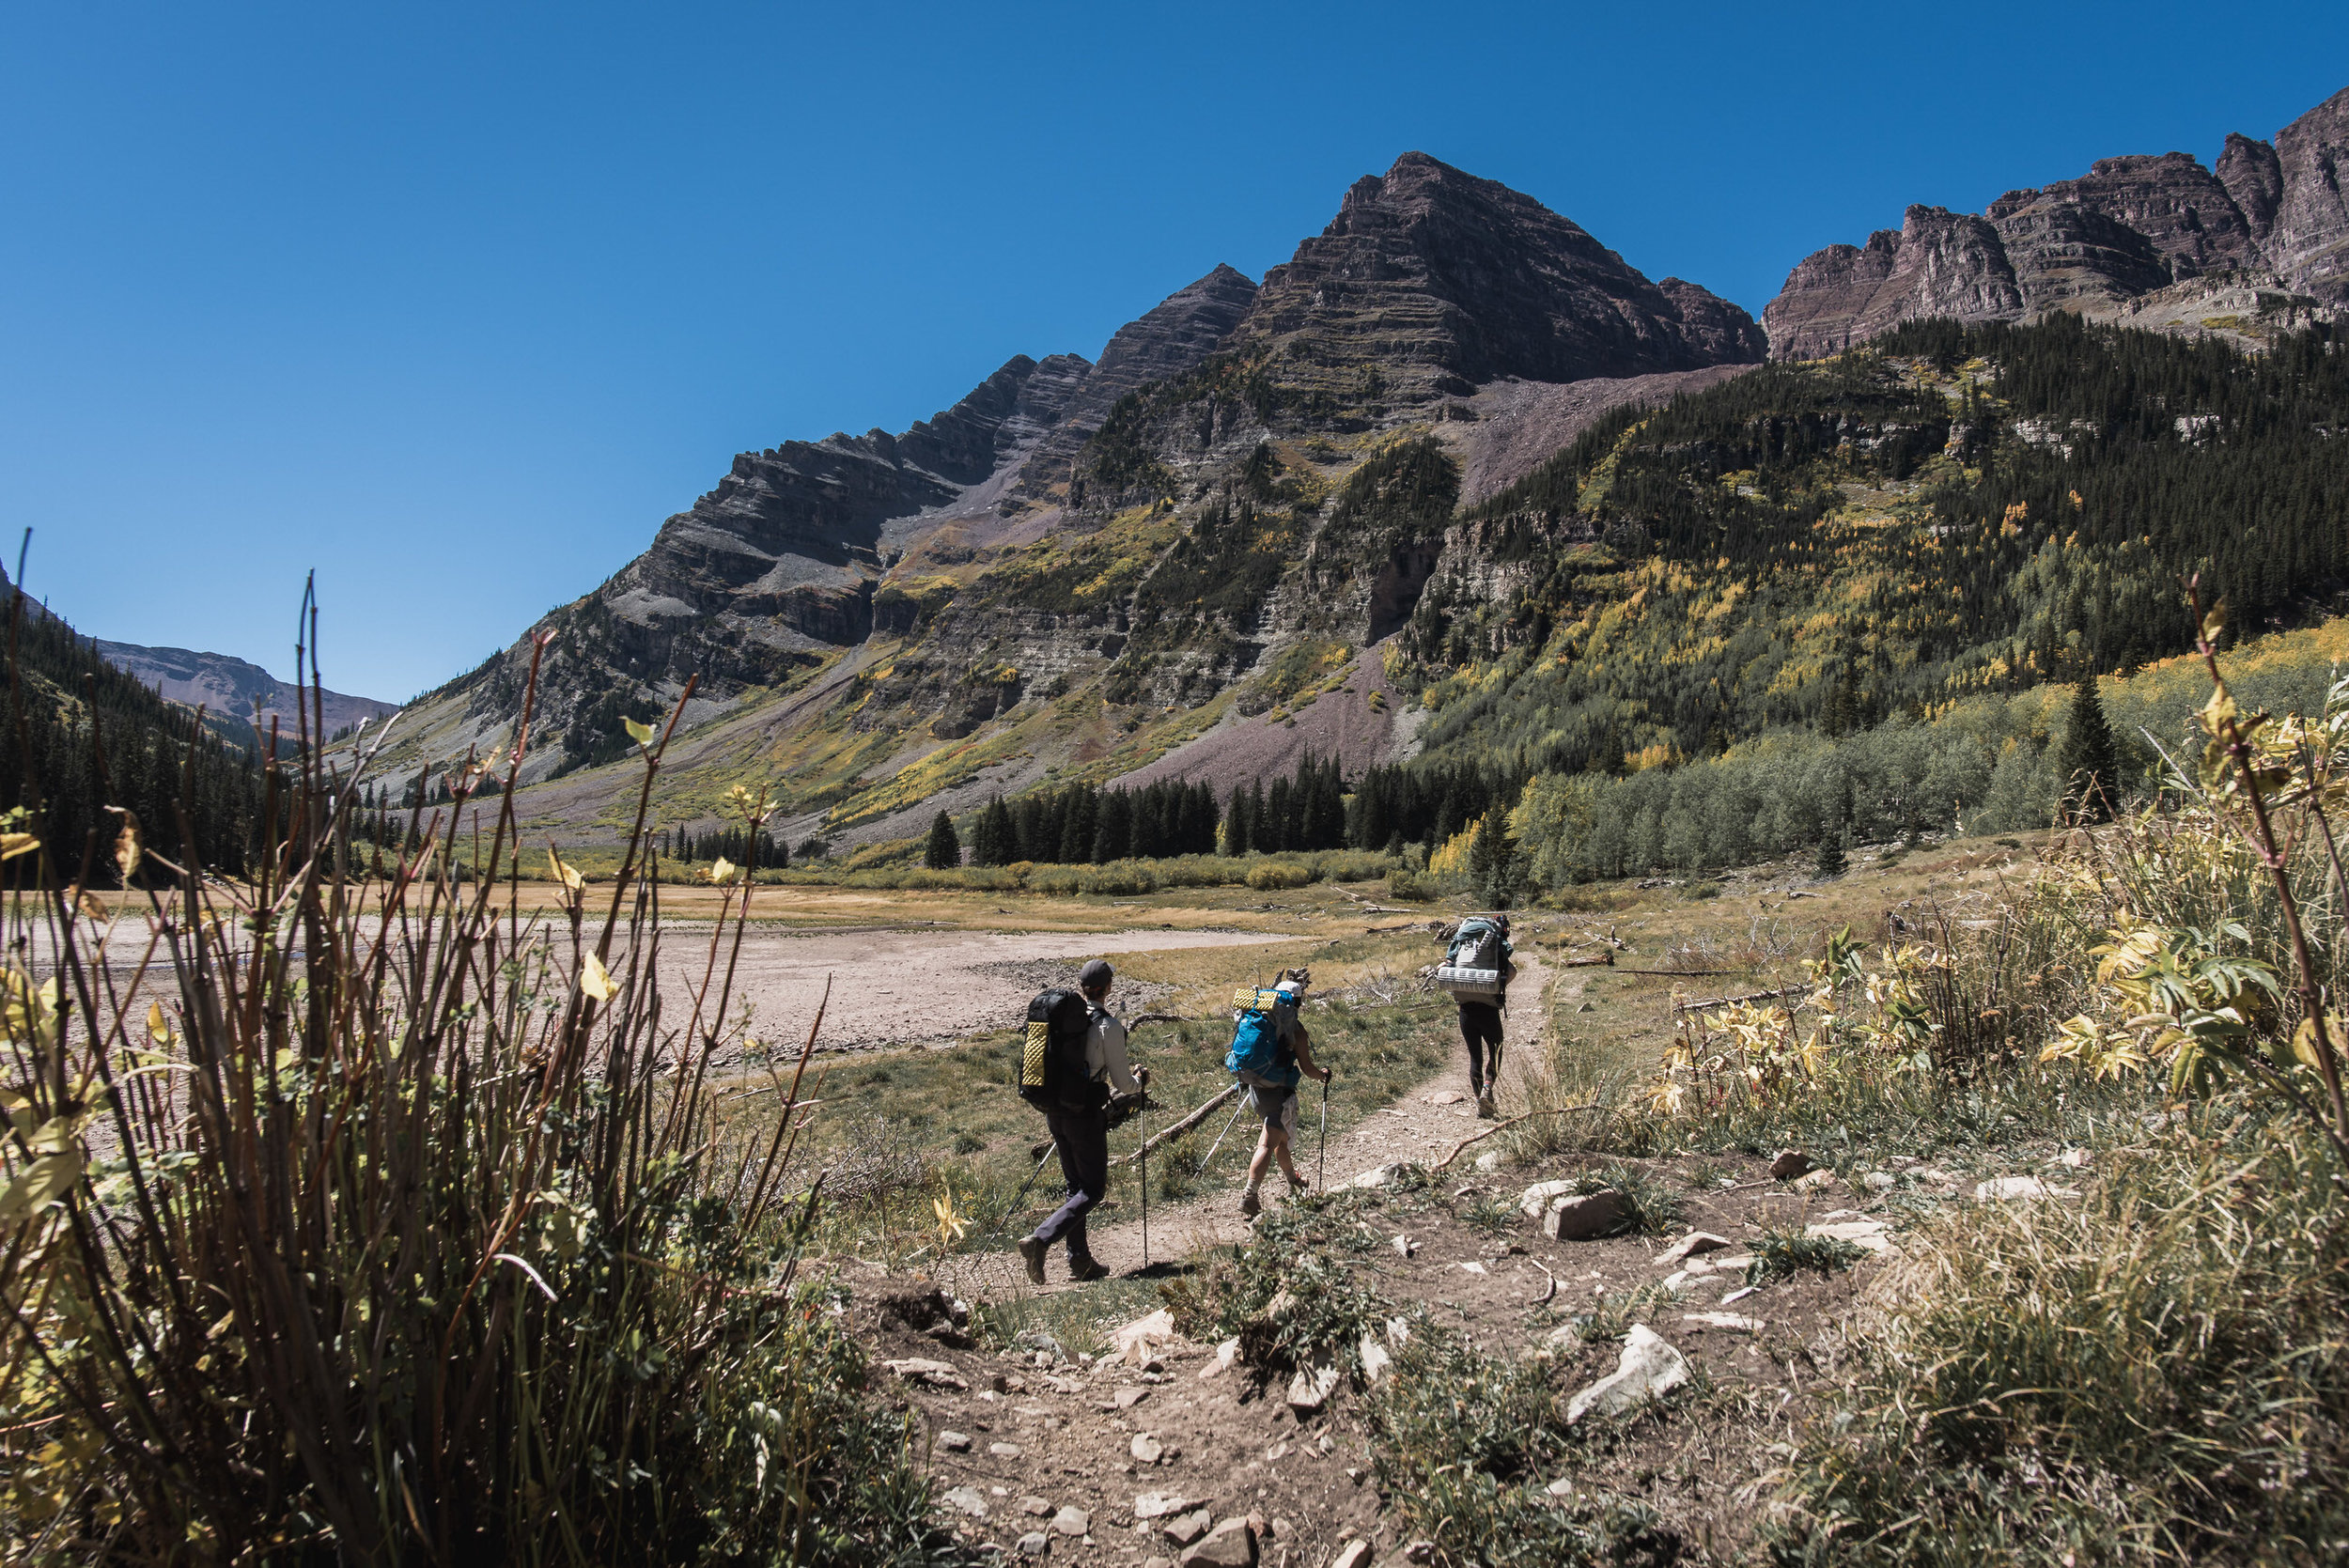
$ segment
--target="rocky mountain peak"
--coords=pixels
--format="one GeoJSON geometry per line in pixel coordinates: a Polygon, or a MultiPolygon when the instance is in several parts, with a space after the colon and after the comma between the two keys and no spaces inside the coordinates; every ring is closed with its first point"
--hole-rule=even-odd
{"type": "Polygon", "coordinates": [[[2240,323],[2240,294],[2269,302],[2254,310],[2285,320],[2323,301],[2349,301],[2349,207],[2341,194],[2338,171],[2349,158],[2349,90],[2343,90],[2279,132],[2274,145],[2231,133],[2214,172],[2183,151],[2097,159],[2081,178],[2005,194],[1978,217],[1912,207],[1901,233],[1877,232],[1865,249],[1830,245],[1799,262],[1764,315],[1773,356],[1804,357],[1837,351],[1910,318],[1946,314],[1968,320],[2034,318],[2056,309],[2193,331],[2205,319],[2240,323]],[[2199,293],[2212,303],[2198,315],[2187,296],[2199,293]]]}
{"type": "Polygon", "coordinates": [[[1114,334],[1069,398],[1054,428],[1037,445],[1018,477],[1018,490],[1028,499],[1050,498],[1065,493],[1073,460],[1120,397],[1154,381],[1182,373],[1199,364],[1232,334],[1256,298],[1257,285],[1234,268],[1221,263],[1114,334]]]}
{"type": "Polygon", "coordinates": [[[1461,393],[1504,376],[1555,381],[1692,368],[1751,357],[1746,313],[1689,284],[1671,296],[1574,223],[1518,192],[1415,151],[1399,156],[1386,173],[1354,181],[1330,223],[1267,277],[1238,339],[1283,357],[1282,379],[1305,384],[1359,382],[1364,366],[1377,365],[1390,397],[1406,404],[1461,393]]]}

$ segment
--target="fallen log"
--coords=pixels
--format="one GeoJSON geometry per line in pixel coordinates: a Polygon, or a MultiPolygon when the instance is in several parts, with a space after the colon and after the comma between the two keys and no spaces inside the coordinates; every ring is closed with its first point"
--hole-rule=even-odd
{"type": "Polygon", "coordinates": [[[1810,985],[1804,984],[1738,996],[1676,1002],[1672,1010],[1677,1013],[1726,1006],[1806,993],[1812,988],[1810,985]]]}
{"type": "Polygon", "coordinates": [[[1198,1126],[1218,1109],[1230,1102],[1240,1092],[1240,1084],[1234,1082],[1179,1121],[1148,1139],[1137,1154],[1119,1157],[1111,1163],[1128,1163],[1198,1126]]]}

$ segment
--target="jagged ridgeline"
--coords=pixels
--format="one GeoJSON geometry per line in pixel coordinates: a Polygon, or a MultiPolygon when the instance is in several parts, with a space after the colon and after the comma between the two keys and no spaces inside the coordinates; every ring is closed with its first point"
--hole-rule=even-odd
{"type": "Polygon", "coordinates": [[[253,755],[200,726],[194,711],[164,700],[107,660],[63,621],[24,602],[16,628],[11,675],[21,711],[0,722],[0,810],[39,802],[39,831],[61,876],[105,887],[117,881],[112,848],[122,821],[106,807],[125,807],[137,815],[148,844],[173,859],[230,875],[242,875],[255,849],[264,804],[264,781],[253,755]],[[184,806],[195,843],[186,844],[179,821],[184,806]]]}
{"type": "Polygon", "coordinates": [[[2192,630],[2180,582],[2199,573],[2207,602],[2227,605],[2232,638],[2314,619],[2330,607],[2349,556],[2349,370],[2336,328],[2319,325],[2265,352],[2057,318],[2035,327],[1914,322],[1833,360],[1768,366],[1653,411],[1606,417],[1558,458],[1465,516],[1453,537],[1472,539],[1501,592],[1470,593],[1448,554],[1402,639],[1429,708],[1425,755],[1484,758],[1515,779],[1581,779],[1570,802],[1554,788],[1542,797],[1578,847],[1551,868],[1606,876],[1650,866],[1720,863],[1815,840],[1858,817],[1861,831],[1915,830],[1986,805],[2004,768],[2003,826],[2045,825],[2054,785],[2044,774],[2045,703],[2011,701],[2048,682],[2125,671],[2187,651],[2192,630]]]}

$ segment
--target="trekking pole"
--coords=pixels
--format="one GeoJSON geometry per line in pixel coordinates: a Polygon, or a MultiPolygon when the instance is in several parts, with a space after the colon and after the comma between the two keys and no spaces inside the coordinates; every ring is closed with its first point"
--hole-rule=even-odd
{"type": "Polygon", "coordinates": [[[1057,1145],[1048,1148],[1030,1176],[1022,1185],[980,1250],[985,1250],[992,1246],[1013,1215],[1018,1213],[1027,1193],[1049,1161],[1053,1157],[1057,1145]]]}
{"type": "Polygon", "coordinates": [[[1317,1191],[1326,1191],[1326,1164],[1327,1117],[1330,1077],[1326,1076],[1323,1079],[1323,1093],[1321,1100],[1320,1124],[1317,1150],[1317,1168],[1315,1188],[1317,1191]]]}
{"type": "Polygon", "coordinates": [[[1236,1105],[1234,1112],[1213,1145],[1208,1154],[1201,1162],[1200,1171],[1203,1174],[1221,1142],[1238,1118],[1241,1110],[1246,1108],[1246,1099],[1244,1094],[1239,1104],[1236,1105]]]}
{"type": "Polygon", "coordinates": [[[1143,1264],[1145,1270],[1149,1267],[1148,1219],[1147,1133],[1146,1124],[1147,1086],[1145,1082],[1142,1096],[1136,1107],[1136,1120],[1141,1141],[1138,1157],[1140,1171],[1143,1257],[1143,1264]]]}

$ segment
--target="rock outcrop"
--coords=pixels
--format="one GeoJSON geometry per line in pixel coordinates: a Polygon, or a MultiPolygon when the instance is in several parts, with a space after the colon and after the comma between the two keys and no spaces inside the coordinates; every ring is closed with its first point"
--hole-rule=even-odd
{"type": "Polygon", "coordinates": [[[1937,315],[1970,321],[2031,319],[2059,310],[2153,323],[2139,303],[2167,293],[2159,323],[2197,331],[2215,319],[2235,327],[2240,316],[2229,306],[2247,287],[2287,318],[2318,302],[2349,303],[2349,202],[2341,193],[2339,172],[2349,156],[2349,89],[2287,126],[2273,145],[2231,133],[2214,172],[2185,152],[2103,158],[2079,179],[2006,194],[1979,217],[1912,206],[1901,231],[1874,234],[1865,247],[1830,245],[1799,262],[1763,316],[1773,358],[1814,357],[1865,341],[1903,320],[1937,315]],[[2211,309],[2180,309],[2177,287],[2205,279],[2211,309]]]}
{"type": "Polygon", "coordinates": [[[1475,386],[1507,377],[1552,382],[1689,369],[1760,359],[1764,343],[1744,310],[1689,283],[1654,284],[1578,225],[1522,194],[1411,151],[1385,173],[1356,181],[1331,223],[1268,274],[1235,341],[1267,354],[1283,383],[1358,395],[1375,371],[1374,392],[1404,406],[1469,394],[1475,386]]]}
{"type": "Polygon", "coordinates": [[[1257,284],[1226,264],[1209,272],[1114,334],[1068,403],[1060,423],[1040,442],[1020,472],[1017,488],[1024,497],[1064,497],[1073,460],[1122,396],[1197,365],[1233,333],[1257,297],[1257,284]]]}

